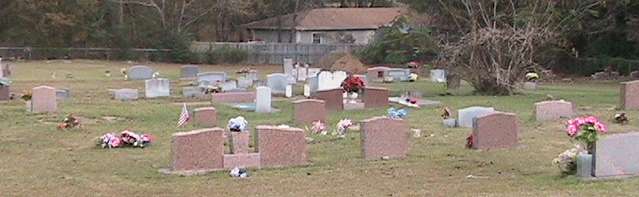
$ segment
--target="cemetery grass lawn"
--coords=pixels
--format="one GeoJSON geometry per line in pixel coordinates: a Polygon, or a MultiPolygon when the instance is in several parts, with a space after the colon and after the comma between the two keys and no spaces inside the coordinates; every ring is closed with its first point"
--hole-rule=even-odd
{"type": "MultiPolygon", "coordinates": [[[[471,94],[472,89],[466,85],[456,92],[457,96],[438,96],[445,91],[443,85],[422,81],[412,83],[377,84],[390,87],[394,96],[405,90],[423,91],[428,99],[438,100],[454,109],[475,105],[494,106],[497,110],[517,113],[522,123],[521,146],[515,149],[482,151],[464,149],[465,140],[471,129],[459,128],[451,129],[443,128],[440,118],[440,108],[411,110],[408,120],[412,128],[422,129],[423,137],[411,139],[410,151],[407,159],[390,161],[363,161],[359,149],[360,141],[358,132],[351,132],[346,139],[339,140],[332,136],[310,136],[315,139],[309,146],[311,166],[251,171],[248,179],[232,179],[224,172],[188,177],[162,175],[158,170],[169,166],[171,133],[189,130],[194,127],[175,129],[180,109],[179,103],[198,101],[179,98],[179,65],[159,64],[148,64],[172,80],[172,97],[167,99],[143,100],[125,103],[110,100],[108,89],[121,88],[138,88],[143,96],[143,81],[123,81],[119,71],[127,63],[83,60],[74,60],[73,63],[36,61],[15,63],[13,92],[21,92],[42,84],[70,88],[72,99],[58,104],[62,112],[54,114],[27,114],[22,100],[0,103],[0,191],[2,196],[147,196],[390,196],[582,196],[639,196],[639,178],[617,181],[595,182],[581,182],[574,176],[561,177],[558,168],[550,162],[558,154],[572,146],[564,131],[562,121],[538,123],[533,120],[533,103],[544,99],[547,94],[577,103],[579,114],[592,114],[600,117],[608,123],[612,132],[636,131],[639,126],[638,111],[629,111],[630,125],[621,126],[610,123],[620,98],[618,82],[581,82],[573,84],[545,84],[537,91],[509,97],[477,96],[471,94]],[[107,132],[116,132],[127,128],[155,135],[156,143],[144,149],[129,148],[109,150],[96,148],[95,138],[107,132]],[[68,113],[73,113],[84,120],[84,127],[67,131],[56,130],[56,124],[68,113]],[[110,79],[103,75],[107,68],[113,74],[110,79]],[[56,79],[51,78],[51,71],[56,71],[56,79]],[[66,79],[65,74],[73,74],[73,79],[66,79]],[[105,117],[118,117],[114,122],[105,117]]],[[[282,112],[267,115],[241,112],[217,103],[219,125],[225,125],[229,118],[240,115],[246,116],[252,128],[260,124],[292,124],[292,105],[282,99],[277,99],[274,106],[282,112]]],[[[331,114],[330,127],[342,118],[358,120],[385,114],[385,109],[354,111],[331,114]]],[[[202,71],[226,71],[230,73],[239,70],[241,66],[201,66],[202,71]]],[[[279,70],[277,66],[256,66],[262,75],[279,70]]]]}

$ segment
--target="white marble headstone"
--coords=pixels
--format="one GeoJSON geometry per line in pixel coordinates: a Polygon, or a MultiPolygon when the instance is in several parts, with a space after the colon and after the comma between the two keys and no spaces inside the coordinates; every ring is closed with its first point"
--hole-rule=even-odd
{"type": "Polygon", "coordinates": [[[259,113],[270,113],[272,108],[271,107],[271,90],[269,87],[261,86],[256,88],[256,112],[259,113]]]}
{"type": "Polygon", "coordinates": [[[168,79],[158,78],[159,79],[154,79],[146,80],[145,83],[145,97],[148,98],[166,97],[170,96],[170,82],[168,79]]]}
{"type": "Polygon", "coordinates": [[[461,127],[472,128],[473,126],[473,119],[477,117],[493,113],[495,112],[494,108],[490,107],[483,107],[473,106],[475,107],[470,107],[458,110],[458,125],[461,127]]]}
{"type": "Polygon", "coordinates": [[[430,71],[430,75],[431,81],[441,83],[445,83],[446,81],[446,71],[442,69],[435,69],[430,71]]]}

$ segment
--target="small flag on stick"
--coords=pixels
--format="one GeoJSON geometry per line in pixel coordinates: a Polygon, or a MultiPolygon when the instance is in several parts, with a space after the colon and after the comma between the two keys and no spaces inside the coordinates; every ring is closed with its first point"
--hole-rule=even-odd
{"type": "Polygon", "coordinates": [[[191,118],[186,105],[184,102],[183,106],[178,122],[178,127],[181,127],[187,124],[190,119],[191,118]]]}

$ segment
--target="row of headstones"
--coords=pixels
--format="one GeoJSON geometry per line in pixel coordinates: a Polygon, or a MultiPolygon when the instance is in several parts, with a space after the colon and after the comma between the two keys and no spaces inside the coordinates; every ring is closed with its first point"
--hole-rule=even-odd
{"type": "Polygon", "coordinates": [[[59,100],[67,100],[70,96],[70,91],[67,89],[57,89],[52,87],[46,86],[39,86],[32,89],[32,96],[31,100],[26,102],[26,108],[28,112],[39,113],[52,113],[57,112],[58,108],[57,104],[59,100]]]}
{"type": "MultiPolygon", "coordinates": [[[[174,134],[172,139],[171,166],[167,173],[190,174],[242,167],[260,168],[265,167],[281,167],[305,165],[309,163],[306,139],[304,130],[297,128],[270,126],[257,126],[256,150],[253,154],[248,147],[250,136],[249,132],[231,132],[225,136],[230,136],[232,154],[224,154],[225,131],[220,128],[210,128],[174,134]]],[[[390,119],[386,117],[377,117],[362,121],[362,155],[365,160],[376,160],[384,158],[405,158],[409,149],[409,125],[403,120],[390,119]]]]}

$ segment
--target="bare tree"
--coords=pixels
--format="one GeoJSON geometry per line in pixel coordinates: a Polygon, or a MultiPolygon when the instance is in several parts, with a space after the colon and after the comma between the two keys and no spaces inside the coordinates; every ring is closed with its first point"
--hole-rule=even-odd
{"type": "Polygon", "coordinates": [[[122,4],[120,5],[129,4],[137,5],[149,8],[153,10],[158,14],[158,18],[163,29],[170,30],[177,33],[181,33],[206,15],[215,10],[216,4],[210,2],[212,1],[204,0],[110,0],[122,4]]]}

